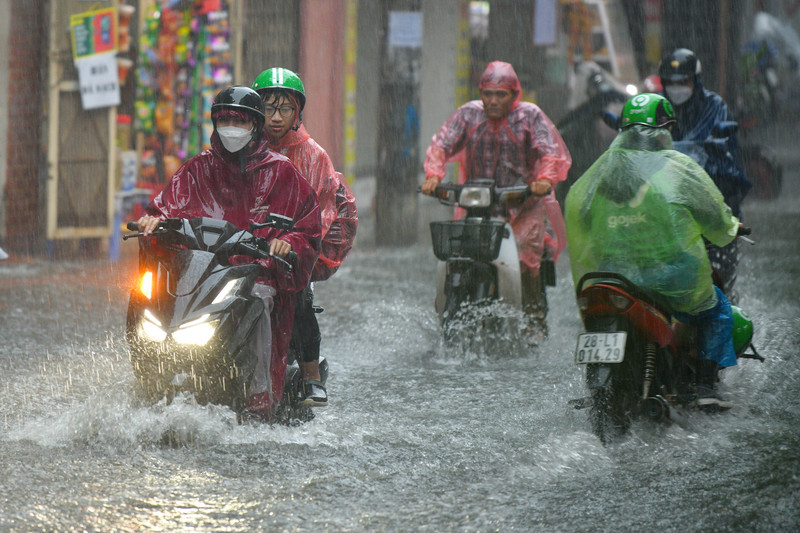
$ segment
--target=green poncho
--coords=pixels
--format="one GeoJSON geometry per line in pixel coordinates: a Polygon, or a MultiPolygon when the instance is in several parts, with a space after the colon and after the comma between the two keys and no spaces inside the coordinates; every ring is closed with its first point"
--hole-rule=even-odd
{"type": "Polygon", "coordinates": [[[672,142],[669,130],[635,125],[622,131],[611,145],[572,187],[566,199],[565,212],[568,246],[573,277],[576,284],[585,273],[593,271],[613,271],[664,296],[676,311],[695,314],[713,307],[717,303],[703,237],[720,247],[735,239],[738,223],[719,191],[705,171],[690,158],[672,149],[672,142]]]}

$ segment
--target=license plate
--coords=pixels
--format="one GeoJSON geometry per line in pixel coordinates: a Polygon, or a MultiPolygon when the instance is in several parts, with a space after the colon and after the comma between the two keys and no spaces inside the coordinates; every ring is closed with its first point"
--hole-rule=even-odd
{"type": "Polygon", "coordinates": [[[579,364],[602,363],[618,363],[623,362],[627,332],[613,332],[611,333],[584,333],[579,335],[575,355],[575,362],[579,364]]]}

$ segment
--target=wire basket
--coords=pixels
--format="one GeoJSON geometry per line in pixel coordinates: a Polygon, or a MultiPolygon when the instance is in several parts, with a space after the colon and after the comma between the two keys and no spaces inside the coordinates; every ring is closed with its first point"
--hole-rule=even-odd
{"type": "Polygon", "coordinates": [[[437,259],[444,261],[453,257],[459,257],[468,258],[479,261],[491,261],[497,258],[504,235],[505,224],[501,221],[487,220],[458,220],[450,221],[431,222],[430,227],[434,253],[437,259]]]}

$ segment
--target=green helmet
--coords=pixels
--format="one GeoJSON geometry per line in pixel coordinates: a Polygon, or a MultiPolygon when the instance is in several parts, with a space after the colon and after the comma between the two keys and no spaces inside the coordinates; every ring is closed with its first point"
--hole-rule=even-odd
{"type": "Polygon", "coordinates": [[[304,107],[306,98],[303,84],[299,76],[291,70],[285,68],[277,67],[265,70],[259,74],[252,85],[252,89],[256,91],[260,94],[267,89],[281,89],[289,91],[297,98],[301,112],[304,107]]]}
{"type": "Polygon", "coordinates": [[[732,305],[733,323],[733,328],[732,335],[734,348],[735,352],[738,356],[749,346],[753,336],[753,324],[748,315],[738,306],[732,305]]]}
{"type": "Polygon", "coordinates": [[[643,93],[633,97],[626,102],[622,111],[621,124],[622,129],[635,124],[639,124],[655,128],[660,128],[672,123],[676,122],[673,108],[671,103],[664,97],[660,95],[651,93],[643,93]]]}

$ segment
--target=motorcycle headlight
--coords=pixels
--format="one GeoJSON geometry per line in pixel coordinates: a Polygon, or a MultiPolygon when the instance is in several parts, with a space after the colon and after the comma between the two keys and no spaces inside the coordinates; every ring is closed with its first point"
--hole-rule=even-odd
{"type": "Polygon", "coordinates": [[[461,190],[458,203],[463,207],[471,208],[478,207],[487,207],[491,205],[491,189],[487,187],[465,187],[461,190]]]}
{"type": "Polygon", "coordinates": [[[210,316],[208,313],[199,318],[181,325],[178,329],[172,332],[173,339],[179,344],[204,346],[212,338],[219,323],[219,319],[209,320],[210,316]]]}
{"type": "Polygon", "coordinates": [[[140,331],[142,336],[153,342],[161,342],[165,340],[167,333],[162,327],[161,323],[149,310],[145,310],[143,318],[140,324],[140,331]]]}

